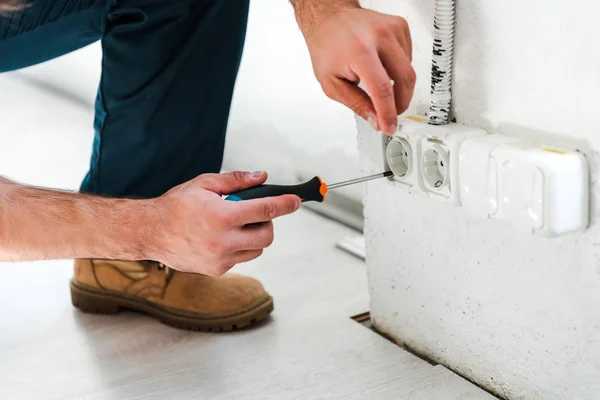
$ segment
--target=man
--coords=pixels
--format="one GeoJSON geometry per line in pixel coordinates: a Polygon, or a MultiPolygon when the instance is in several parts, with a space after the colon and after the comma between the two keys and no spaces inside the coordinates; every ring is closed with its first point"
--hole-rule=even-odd
{"type": "MultiPolygon", "coordinates": [[[[273,219],[296,211],[301,203],[295,195],[233,203],[222,200],[222,195],[266,182],[266,172],[219,174],[231,98],[245,36],[249,0],[30,0],[26,4],[13,0],[0,1],[0,73],[43,62],[101,39],[103,52],[102,73],[95,108],[95,138],[90,168],[78,194],[19,185],[3,178],[0,184],[0,260],[11,261],[63,258],[76,258],[71,290],[73,304],[85,312],[115,313],[122,307],[144,312],[172,325],[191,329],[220,331],[243,327],[268,316],[274,303],[260,283],[248,277],[225,273],[236,264],[258,258],[273,239],[273,219]]],[[[408,107],[416,79],[411,64],[412,41],[405,19],[362,9],[356,0],[292,0],[298,22],[309,48],[316,76],[328,96],[348,106],[377,129],[389,134],[396,130],[397,116],[408,107]],[[366,92],[357,86],[362,81],[366,92]]]]}

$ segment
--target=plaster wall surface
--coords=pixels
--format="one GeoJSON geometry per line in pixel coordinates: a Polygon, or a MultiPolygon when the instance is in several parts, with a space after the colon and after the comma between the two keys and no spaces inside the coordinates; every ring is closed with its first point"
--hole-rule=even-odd
{"type": "MultiPolygon", "coordinates": [[[[458,122],[495,132],[534,137],[552,145],[560,143],[585,151],[591,170],[591,224],[587,231],[552,239],[518,233],[500,221],[474,219],[462,208],[449,205],[398,188],[383,180],[368,183],[365,197],[366,233],[372,316],[377,327],[417,351],[449,367],[507,399],[598,399],[600,391],[600,247],[598,166],[600,143],[597,94],[600,90],[600,55],[591,49],[597,48],[596,16],[600,13],[600,3],[592,0],[565,2],[540,0],[491,2],[457,0],[457,18],[453,110],[458,122]]],[[[431,66],[433,0],[373,0],[365,4],[373,9],[406,17],[413,33],[413,64],[419,78],[410,112],[424,113],[429,103],[429,73],[431,66]]],[[[362,121],[358,120],[360,153],[364,172],[377,172],[382,167],[381,137],[362,121]]]]}

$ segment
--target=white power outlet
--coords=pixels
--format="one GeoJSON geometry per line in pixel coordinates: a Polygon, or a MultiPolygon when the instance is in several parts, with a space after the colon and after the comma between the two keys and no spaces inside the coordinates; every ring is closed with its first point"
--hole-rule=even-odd
{"type": "Polygon", "coordinates": [[[426,118],[415,116],[401,118],[398,130],[392,138],[383,138],[385,167],[394,173],[390,180],[411,191],[418,192],[437,200],[463,206],[482,218],[491,218],[505,221],[518,230],[549,236],[557,236],[585,229],[589,222],[589,169],[585,156],[581,153],[572,149],[558,149],[545,145],[543,141],[496,134],[487,134],[484,130],[454,123],[443,125],[429,125],[426,118]]]}
{"type": "Polygon", "coordinates": [[[460,150],[459,173],[461,177],[460,195],[462,203],[474,214],[482,217],[503,220],[521,231],[549,236],[556,236],[585,229],[589,222],[589,169],[586,158],[582,153],[568,149],[558,149],[545,146],[541,143],[498,134],[492,134],[465,142],[460,150]]]}
{"type": "Polygon", "coordinates": [[[454,123],[445,125],[429,125],[426,118],[418,116],[407,116],[400,120],[398,131],[392,138],[384,141],[386,166],[394,173],[393,180],[425,194],[430,197],[442,201],[460,204],[460,199],[458,187],[458,154],[461,143],[468,138],[487,134],[483,130],[454,123]]]}
{"type": "Polygon", "coordinates": [[[427,137],[422,140],[420,163],[424,188],[432,195],[439,196],[443,198],[450,198],[452,193],[451,188],[451,169],[449,149],[445,143],[437,139],[427,137]]]}
{"type": "Polygon", "coordinates": [[[386,153],[386,159],[388,160],[389,168],[399,180],[404,181],[412,175],[414,167],[414,164],[412,148],[410,144],[406,139],[399,137],[395,137],[387,144],[386,153]]]}

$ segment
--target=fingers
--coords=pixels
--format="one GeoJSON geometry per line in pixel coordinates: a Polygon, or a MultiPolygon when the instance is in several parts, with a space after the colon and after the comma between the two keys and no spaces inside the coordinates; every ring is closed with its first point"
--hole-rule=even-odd
{"type": "Polygon", "coordinates": [[[391,42],[381,48],[380,55],[382,62],[388,73],[394,82],[394,95],[397,115],[401,114],[408,109],[411,100],[413,95],[416,81],[416,75],[402,46],[397,42],[391,42]]]}
{"type": "Polygon", "coordinates": [[[296,195],[284,195],[282,196],[270,197],[258,199],[247,200],[230,204],[228,210],[231,214],[230,224],[233,226],[244,226],[244,225],[270,221],[276,218],[293,213],[298,210],[301,204],[301,200],[296,195]]]}
{"type": "Polygon", "coordinates": [[[228,194],[251,187],[262,184],[267,180],[267,173],[263,171],[252,172],[254,173],[235,171],[235,172],[219,174],[207,174],[201,175],[198,179],[201,186],[206,189],[214,192],[220,195],[228,194]]]}
{"type": "Polygon", "coordinates": [[[395,34],[396,38],[398,42],[402,47],[406,56],[411,63],[412,61],[412,40],[408,23],[404,18],[393,16],[392,19],[391,26],[395,34]]]}
{"type": "Polygon", "coordinates": [[[263,249],[259,250],[249,250],[237,251],[228,256],[227,258],[219,263],[213,268],[207,271],[204,271],[204,273],[210,276],[221,276],[228,272],[232,268],[237,264],[251,261],[259,257],[263,254],[263,249]]]}
{"type": "Polygon", "coordinates": [[[341,103],[348,107],[358,115],[372,124],[374,129],[378,130],[378,126],[375,109],[368,94],[354,83],[344,79],[333,77],[324,83],[323,88],[326,95],[332,99],[341,103]]]}
{"type": "Polygon", "coordinates": [[[232,255],[231,260],[234,264],[238,264],[246,262],[251,261],[259,257],[263,254],[263,250],[251,250],[247,251],[241,251],[237,252],[232,255]]]}
{"type": "Polygon", "coordinates": [[[250,261],[262,255],[263,251],[273,243],[274,237],[274,224],[270,221],[245,227],[237,227],[229,230],[223,235],[211,242],[211,258],[213,266],[207,273],[212,276],[219,276],[225,273],[236,264],[244,262],[250,261]]]}
{"type": "Polygon", "coordinates": [[[221,260],[227,260],[223,262],[223,268],[217,273],[223,273],[230,269],[233,265],[240,263],[247,262],[257,258],[262,255],[263,251],[273,243],[274,237],[274,231],[273,222],[267,222],[250,226],[237,228],[229,233],[223,243],[223,247],[227,255],[221,260]]]}
{"type": "Polygon", "coordinates": [[[263,223],[239,228],[230,234],[230,244],[235,251],[256,250],[264,249],[270,246],[274,240],[274,226],[272,221],[263,223]]]}
{"type": "Polygon", "coordinates": [[[382,131],[387,134],[392,134],[396,131],[397,123],[397,118],[394,88],[377,52],[375,50],[366,52],[360,57],[357,58],[356,71],[368,92],[373,103],[377,114],[379,126],[382,131]]]}
{"type": "Polygon", "coordinates": [[[392,34],[381,35],[377,54],[368,52],[360,58],[357,67],[357,72],[370,95],[373,104],[377,113],[379,126],[384,133],[393,135],[397,126],[397,115],[403,113],[408,108],[413,95],[416,81],[416,74],[411,65],[412,55],[412,42],[408,25],[405,19],[393,16],[389,23],[392,34]],[[394,81],[392,86],[390,79],[394,81]]]}

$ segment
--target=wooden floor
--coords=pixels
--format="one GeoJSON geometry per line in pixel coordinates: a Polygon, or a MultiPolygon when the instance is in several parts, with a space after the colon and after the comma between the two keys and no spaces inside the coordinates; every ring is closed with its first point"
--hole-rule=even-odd
{"type": "MultiPolygon", "coordinates": [[[[83,315],[71,306],[68,285],[72,272],[71,261],[59,261],[0,265],[0,399],[310,399],[480,400],[493,398],[441,366],[433,366],[406,352],[350,318],[369,309],[365,263],[335,247],[337,241],[354,232],[305,210],[281,220],[276,225],[276,242],[259,261],[237,267],[237,271],[258,277],[275,298],[275,312],[268,321],[255,329],[225,334],[193,333],[170,328],[140,314],[122,313],[116,316],[83,315]]],[[[89,111],[50,96],[3,75],[0,79],[0,141],[0,173],[23,182],[47,186],[75,189],[86,171],[91,144],[90,126],[92,117],[89,111]]]]}
{"type": "Polygon", "coordinates": [[[1,265],[0,298],[0,399],[381,399],[485,399],[491,397],[442,367],[434,367],[406,352],[350,318],[369,309],[364,263],[334,247],[335,241],[350,232],[305,210],[295,215],[278,221],[276,242],[260,261],[237,267],[237,271],[259,277],[276,299],[276,311],[271,319],[254,329],[226,334],[191,333],[165,326],[147,317],[133,313],[123,313],[116,316],[83,315],[70,305],[68,282],[71,275],[71,263],[66,261],[1,265]]]}

